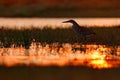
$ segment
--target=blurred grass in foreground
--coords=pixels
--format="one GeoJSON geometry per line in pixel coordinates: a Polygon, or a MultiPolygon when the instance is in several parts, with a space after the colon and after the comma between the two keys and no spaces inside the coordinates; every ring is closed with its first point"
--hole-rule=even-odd
{"type": "Polygon", "coordinates": [[[120,45],[120,28],[118,27],[91,27],[92,30],[96,32],[97,35],[96,36],[91,38],[86,41],[88,42],[84,41],[84,39],[80,36],[76,35],[71,28],[59,28],[53,29],[45,27],[45,28],[42,29],[38,28],[34,28],[26,29],[28,28],[20,29],[14,29],[4,28],[0,28],[0,46],[8,47],[13,44],[17,45],[15,46],[19,46],[21,45],[26,46],[30,45],[30,44],[33,40],[34,38],[36,42],[45,43],[51,43],[55,42],[64,43],[75,43],[77,42],[85,44],[102,44],[115,46],[120,45]]]}
{"type": "Polygon", "coordinates": [[[5,17],[120,17],[120,9],[118,8],[102,8],[98,9],[92,8],[80,8],[72,7],[68,8],[64,7],[42,7],[41,5],[37,4],[35,5],[21,5],[23,6],[18,5],[8,6],[10,7],[6,6],[0,5],[0,16],[5,17]]]}

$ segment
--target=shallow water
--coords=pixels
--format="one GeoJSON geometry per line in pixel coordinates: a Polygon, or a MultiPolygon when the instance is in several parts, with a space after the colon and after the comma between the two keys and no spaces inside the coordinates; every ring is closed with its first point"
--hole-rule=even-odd
{"type": "MultiPolygon", "coordinates": [[[[53,45],[47,44],[44,45],[44,46],[39,43],[35,43],[33,42],[29,48],[30,49],[26,49],[23,47],[16,47],[12,46],[9,48],[0,48],[0,65],[11,66],[21,65],[25,65],[30,66],[28,65],[41,66],[52,66],[50,65],[63,66],[71,65],[74,66],[86,66],[99,69],[108,68],[120,67],[120,46],[118,46],[115,48],[110,47],[103,45],[83,45],[82,50],[81,52],[80,48],[81,50],[80,44],[72,44],[66,43],[61,45],[63,46],[60,47],[61,44],[55,43],[51,44],[53,45]],[[83,50],[86,49],[85,51],[83,50]],[[110,55],[113,54],[115,55],[110,55]]],[[[37,27],[42,28],[46,26],[48,27],[55,28],[59,27],[62,28],[70,27],[71,24],[64,24],[62,23],[63,21],[71,19],[71,18],[0,18],[0,27],[14,28],[18,28],[18,29],[23,27],[26,28],[37,27]]],[[[109,27],[111,26],[120,25],[120,18],[72,18],[73,19],[77,21],[80,25],[91,27],[92,26],[102,27],[103,26],[109,27]]]]}
{"type": "Polygon", "coordinates": [[[120,18],[0,18],[0,27],[5,26],[3,27],[12,28],[19,28],[23,27],[28,28],[35,26],[33,27],[38,27],[42,28],[46,26],[54,28],[58,27],[63,28],[69,27],[71,24],[63,24],[62,22],[66,20],[73,19],[77,21],[80,25],[89,27],[92,26],[97,26],[99,27],[104,26],[108,27],[113,26],[120,25],[120,18]]]}
{"type": "Polygon", "coordinates": [[[39,43],[33,42],[32,42],[30,47],[28,48],[30,49],[25,49],[25,48],[21,46],[22,47],[16,47],[12,46],[9,48],[0,48],[0,65],[9,66],[7,67],[20,65],[33,66],[54,66],[52,65],[59,66],[65,66],[69,65],[76,66],[87,66],[93,68],[101,69],[106,68],[111,68],[120,67],[120,46],[118,46],[115,48],[114,49],[114,55],[111,55],[112,52],[110,51],[113,51],[113,47],[111,47],[103,45],[94,45],[96,44],[90,45],[82,45],[82,47],[81,48],[80,44],[71,44],[67,43],[61,44],[56,43],[50,44],[45,44],[44,46],[39,43]]]}

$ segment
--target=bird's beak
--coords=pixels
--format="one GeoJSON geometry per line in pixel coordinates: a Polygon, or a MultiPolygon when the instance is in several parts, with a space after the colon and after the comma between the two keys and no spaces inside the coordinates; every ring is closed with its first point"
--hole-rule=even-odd
{"type": "Polygon", "coordinates": [[[66,23],[70,21],[64,21],[61,23],[66,23]]]}

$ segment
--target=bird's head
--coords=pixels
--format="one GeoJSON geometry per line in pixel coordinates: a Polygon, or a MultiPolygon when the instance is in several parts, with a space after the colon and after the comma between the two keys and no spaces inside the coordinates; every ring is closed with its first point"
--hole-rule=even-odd
{"type": "Polygon", "coordinates": [[[64,21],[61,23],[77,23],[73,20],[69,20],[68,21],[64,21]]]}

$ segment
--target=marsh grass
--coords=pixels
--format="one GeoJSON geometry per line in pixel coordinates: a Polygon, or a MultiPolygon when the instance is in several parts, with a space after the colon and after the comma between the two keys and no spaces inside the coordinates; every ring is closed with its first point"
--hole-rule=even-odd
{"type": "Polygon", "coordinates": [[[91,27],[92,30],[96,32],[96,36],[93,37],[88,39],[87,42],[85,41],[84,40],[81,36],[76,35],[71,28],[58,28],[54,29],[45,27],[45,28],[42,29],[38,28],[31,28],[17,29],[1,28],[0,29],[0,46],[8,47],[12,45],[13,44],[15,44],[17,46],[23,45],[24,46],[29,46],[29,45],[34,39],[36,42],[45,43],[51,43],[55,42],[64,43],[75,43],[77,42],[85,44],[102,44],[116,46],[116,45],[120,45],[120,28],[118,27],[91,27]]]}

